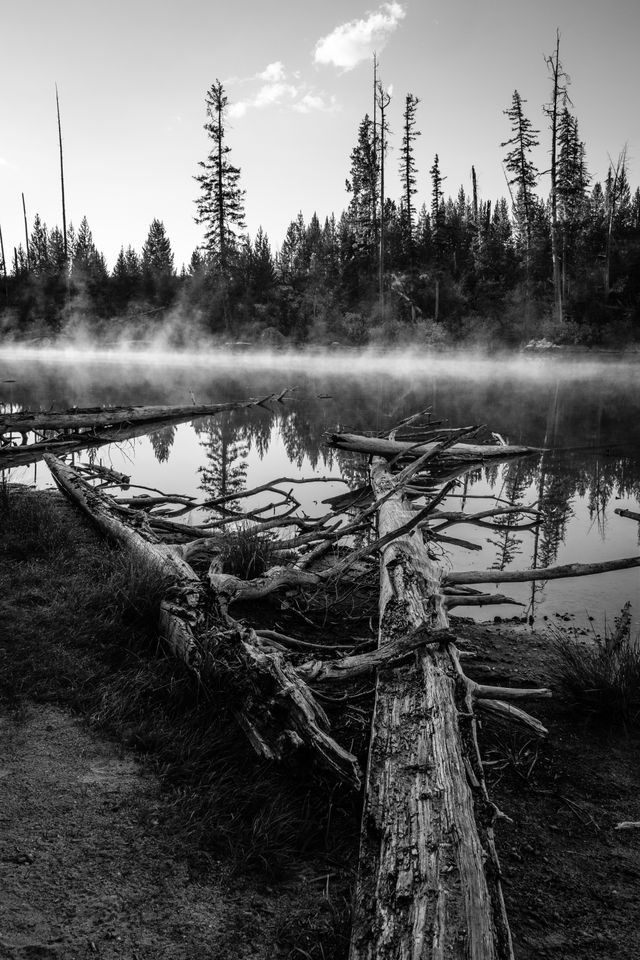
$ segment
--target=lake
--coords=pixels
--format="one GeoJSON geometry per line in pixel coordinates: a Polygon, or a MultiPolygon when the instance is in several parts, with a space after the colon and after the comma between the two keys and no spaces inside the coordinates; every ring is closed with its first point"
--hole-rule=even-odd
{"type": "MultiPolygon", "coordinates": [[[[640,358],[599,358],[513,355],[494,358],[416,353],[402,355],[260,354],[217,350],[188,354],[38,350],[0,348],[0,403],[5,410],[50,409],[108,404],[188,404],[257,398],[290,387],[293,400],[164,429],[150,436],[98,449],[95,459],[131,475],[133,482],[167,492],[203,495],[253,486],[275,477],[334,477],[355,485],[363,474],[360,458],[325,447],[324,434],[335,429],[382,432],[418,410],[430,409],[432,418],[453,426],[483,425],[509,442],[548,448],[546,453],[477,471],[445,504],[445,509],[483,510],[491,506],[490,496],[527,505],[539,501],[543,519],[538,531],[491,531],[466,524],[446,532],[482,545],[481,552],[458,547],[448,550],[452,569],[524,568],[640,555],[638,522],[614,514],[615,507],[640,510],[640,358]]],[[[630,599],[637,628],[640,603],[640,568],[597,576],[550,582],[542,586],[510,584],[496,588],[523,602],[523,608],[507,606],[460,610],[481,620],[498,616],[533,615],[538,626],[546,618],[601,631],[630,599]]],[[[337,480],[296,488],[308,514],[323,513],[322,499],[347,488],[337,480]]],[[[43,463],[6,472],[10,480],[46,486],[51,482],[43,463]]]]}

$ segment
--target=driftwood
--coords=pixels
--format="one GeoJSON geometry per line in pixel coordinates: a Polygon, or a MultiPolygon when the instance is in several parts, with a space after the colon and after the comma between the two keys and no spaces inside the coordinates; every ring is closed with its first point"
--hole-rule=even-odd
{"type": "Polygon", "coordinates": [[[145,568],[167,586],[166,594],[160,605],[160,628],[162,636],[173,654],[181,659],[193,670],[199,671],[202,663],[202,653],[193,632],[202,622],[202,602],[203,586],[192,568],[172,546],[159,543],[152,532],[144,527],[144,521],[140,520],[136,526],[119,518],[110,500],[81,478],[78,472],[52,455],[45,453],[44,458],[58,487],[83,512],[88,514],[103,534],[118,542],[145,568]]]}
{"type": "MultiPolygon", "coordinates": [[[[120,519],[116,505],[107,497],[85,482],[75,470],[47,453],[45,460],[58,486],[82,511],[88,514],[102,532],[119,543],[145,567],[165,581],[165,597],[160,603],[160,627],[162,636],[172,653],[181,659],[204,681],[211,667],[211,651],[217,638],[208,625],[204,584],[183,557],[190,553],[182,547],[158,543],[152,531],[141,521],[138,529],[120,519]]],[[[245,627],[227,615],[223,615],[224,625],[235,639],[247,676],[252,678],[257,688],[266,687],[272,691],[256,710],[254,694],[249,695],[246,703],[238,706],[237,717],[255,750],[266,759],[279,759],[301,746],[306,746],[323,766],[356,788],[360,785],[360,770],[356,759],[330,736],[328,718],[303,680],[278,652],[265,645],[251,628],[245,627]],[[278,720],[267,702],[272,700],[278,720]]]]}
{"type": "Polygon", "coordinates": [[[194,419],[198,417],[215,416],[222,412],[265,402],[276,397],[272,396],[258,401],[252,400],[248,401],[210,404],[99,407],[89,408],[75,408],[60,412],[37,412],[23,411],[16,413],[0,414],[0,434],[56,430],[73,431],[135,424],[150,421],[154,424],[194,419]]]}
{"type": "MultiPolygon", "coordinates": [[[[454,605],[516,602],[500,593],[485,594],[464,584],[518,581],[582,575],[640,565],[640,558],[526,571],[474,571],[445,573],[440,547],[433,556],[430,541],[450,539],[438,532],[459,522],[493,526],[492,519],[520,513],[539,520],[534,507],[501,506],[473,515],[438,509],[453,487],[449,481],[487,459],[502,460],[535,452],[531,447],[459,442],[471,431],[418,430],[412,443],[410,418],[388,440],[335,433],[329,442],[341,449],[369,453],[373,458],[368,485],[327,501],[334,511],[314,521],[298,514],[276,519],[275,525],[290,524],[295,535],[284,534],[276,555],[289,557],[250,581],[228,574],[219,567],[223,534],[206,525],[193,529],[152,512],[172,501],[170,497],[131,498],[120,504],[98,492],[52,456],[46,458],[59,483],[109,536],[114,536],[175,586],[163,601],[164,632],[173,648],[204,679],[229,655],[246,681],[238,696],[236,717],[258,755],[278,761],[304,746],[326,770],[357,789],[361,777],[356,758],[331,737],[327,717],[311,689],[376,673],[376,692],[361,831],[360,855],[350,960],[401,957],[410,960],[510,960],[513,956],[492,826],[499,813],[488,797],[477,740],[476,717],[480,713],[545,736],[543,724],[511,702],[551,695],[544,689],[514,689],[477,684],[465,675],[446,611],[454,605]],[[235,602],[261,600],[281,593],[324,593],[363,570],[371,578],[373,552],[380,557],[379,648],[335,657],[337,648],[240,623],[228,612],[235,602]],[[356,549],[348,538],[377,520],[377,532],[356,549]],[[162,543],[160,538],[193,536],[194,529],[203,535],[186,543],[162,543]],[[207,575],[198,578],[190,563],[211,563],[207,575]]],[[[256,516],[228,510],[223,497],[207,504],[223,513],[223,523],[249,518],[264,531],[272,527],[256,516]]],[[[175,507],[193,509],[195,502],[173,495],[175,507]]],[[[153,420],[135,427],[141,433],[154,428],[153,420]]]]}
{"type": "Polygon", "coordinates": [[[539,580],[546,580],[587,576],[640,566],[640,556],[588,564],[581,564],[575,563],[554,567],[523,570],[495,570],[450,572],[445,577],[445,585],[480,583],[528,582],[539,580]]]}
{"type": "MultiPolygon", "coordinates": [[[[477,826],[456,699],[456,671],[446,646],[422,648],[412,661],[391,671],[381,670],[378,675],[361,834],[360,855],[351,944],[350,959],[386,957],[471,957],[484,960],[512,956],[509,930],[499,884],[499,868],[492,843],[482,839],[488,825],[477,826]]],[[[393,643],[420,628],[447,630],[448,622],[440,587],[442,568],[430,556],[419,531],[413,530],[385,546],[381,552],[380,647],[393,643]]],[[[379,508],[380,534],[404,527],[412,511],[400,490],[379,508]]],[[[380,497],[395,484],[384,461],[376,460],[372,469],[372,484],[376,496],[380,497]]]]}
{"type": "MultiPolygon", "coordinates": [[[[430,452],[438,444],[434,441],[423,443],[416,443],[345,433],[331,435],[329,441],[331,445],[339,449],[388,458],[405,455],[415,458],[430,452]]],[[[442,460],[465,460],[482,461],[488,459],[505,460],[509,458],[532,454],[539,451],[532,447],[495,444],[483,444],[455,443],[442,454],[442,460]]]]}
{"type": "Polygon", "coordinates": [[[181,423],[204,416],[213,416],[227,411],[262,405],[281,398],[283,394],[269,396],[259,399],[219,404],[184,406],[98,408],[55,414],[23,413],[3,415],[0,419],[0,435],[19,434],[23,440],[20,445],[7,444],[0,447],[0,469],[9,469],[43,460],[45,453],[53,453],[59,457],[85,450],[140,437],[161,428],[169,423],[181,423]],[[28,433],[61,430],[54,436],[27,443],[28,433]]]}

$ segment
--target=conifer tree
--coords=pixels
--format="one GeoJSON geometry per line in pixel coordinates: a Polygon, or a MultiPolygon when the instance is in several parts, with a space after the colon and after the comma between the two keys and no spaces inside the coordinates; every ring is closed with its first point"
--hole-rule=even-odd
{"type": "Polygon", "coordinates": [[[517,186],[516,213],[524,231],[528,256],[531,243],[531,228],[534,204],[533,192],[538,178],[538,171],[530,156],[531,150],[539,144],[538,135],[539,131],[533,129],[531,122],[523,114],[523,104],[528,102],[522,98],[516,89],[512,98],[512,106],[504,112],[511,122],[513,137],[501,143],[502,147],[508,146],[512,148],[505,157],[505,167],[513,176],[508,180],[509,186],[517,186]]]}
{"type": "Polygon", "coordinates": [[[276,281],[274,262],[268,238],[262,227],[259,227],[253,245],[250,250],[249,269],[250,280],[253,294],[259,300],[264,298],[272,289],[276,281]]]}
{"type": "Polygon", "coordinates": [[[360,124],[357,143],[351,153],[350,176],[345,185],[347,192],[352,194],[348,209],[348,216],[355,240],[355,247],[362,259],[373,267],[376,257],[376,234],[379,173],[378,162],[372,122],[367,113],[360,124]]]}
{"type": "Polygon", "coordinates": [[[443,202],[444,196],[442,188],[443,178],[440,171],[439,158],[436,153],[430,173],[432,184],[431,215],[431,225],[432,241],[436,264],[434,319],[437,323],[439,319],[440,287],[440,279],[439,270],[442,257],[444,242],[444,207],[443,202]]]}
{"type": "Polygon", "coordinates": [[[42,221],[38,213],[35,214],[29,244],[31,270],[37,275],[47,274],[50,265],[49,256],[49,237],[47,227],[42,221]]]}
{"type": "Polygon", "coordinates": [[[414,259],[414,230],[415,210],[412,198],[417,193],[416,176],[416,169],[413,146],[414,140],[422,134],[415,129],[416,121],[416,109],[419,102],[418,98],[409,93],[406,97],[403,121],[403,137],[400,155],[400,173],[403,189],[402,220],[402,229],[404,242],[407,250],[409,262],[412,266],[414,259]]]}
{"type": "Polygon", "coordinates": [[[441,176],[438,153],[434,158],[434,162],[430,170],[432,186],[431,199],[431,229],[436,259],[440,259],[444,242],[444,226],[445,222],[444,211],[444,194],[442,186],[444,178],[441,176]]]}
{"type": "Polygon", "coordinates": [[[150,226],[147,238],[142,250],[142,274],[147,294],[157,303],[161,305],[167,305],[173,296],[175,272],[174,267],[174,255],[163,223],[155,217],[150,226]]]}
{"type": "Polygon", "coordinates": [[[240,170],[231,163],[229,157],[231,149],[226,140],[225,124],[228,106],[228,99],[222,84],[217,78],[206,94],[206,106],[207,120],[204,127],[213,144],[207,158],[199,164],[203,171],[194,178],[200,183],[201,196],[196,200],[197,210],[196,222],[205,226],[205,241],[204,248],[210,262],[217,266],[223,274],[227,273],[237,248],[240,232],[245,229],[244,210],[244,192],[240,187],[240,170]]]}
{"type": "Polygon", "coordinates": [[[380,116],[380,121],[378,126],[379,134],[378,159],[379,177],[379,206],[380,210],[379,231],[379,262],[378,266],[380,315],[384,317],[384,283],[385,261],[387,214],[388,210],[385,193],[385,164],[388,142],[389,128],[386,114],[391,101],[391,95],[389,91],[384,89],[382,84],[379,80],[376,101],[380,116]]]}

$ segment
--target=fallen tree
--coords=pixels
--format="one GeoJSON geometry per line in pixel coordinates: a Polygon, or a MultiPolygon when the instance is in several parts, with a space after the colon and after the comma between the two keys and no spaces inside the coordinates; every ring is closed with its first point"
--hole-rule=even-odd
{"type": "Polygon", "coordinates": [[[62,413],[19,412],[0,416],[0,471],[41,461],[46,453],[53,453],[58,457],[147,435],[169,424],[190,421],[202,416],[216,416],[224,412],[265,405],[269,401],[283,401],[286,391],[253,400],[203,405],[94,408],[73,409],[62,413]],[[16,436],[20,438],[20,444],[13,442],[16,436]],[[33,433],[34,439],[29,443],[29,438],[33,433]]]}
{"type": "MultiPolygon", "coordinates": [[[[523,725],[540,737],[548,732],[538,720],[511,702],[550,695],[548,690],[493,687],[476,683],[464,674],[457,636],[448,623],[448,609],[457,604],[505,603],[509,597],[472,590],[466,583],[510,581],[504,571],[445,573],[441,530],[470,519],[480,526],[514,516],[513,529],[527,528],[539,520],[535,507],[497,507],[475,515],[443,510],[442,503],[453,490],[453,479],[483,463],[531,453],[533,448],[463,442],[473,430],[426,429],[405,440],[336,434],[328,442],[373,457],[368,482],[346,496],[330,498],[328,515],[307,518],[290,492],[276,498],[283,513],[265,523],[256,510],[231,509],[228,497],[206,502],[217,516],[195,528],[156,514],[166,505],[189,510],[198,505],[177,495],[116,499],[102,493],[52,455],[45,458],[59,485],[104,531],[167,580],[160,630],[172,649],[204,683],[233,664],[236,717],[258,756],[282,761],[304,748],[324,770],[358,790],[362,780],[357,758],[332,735],[327,715],[317,700],[325,684],[347,684],[375,672],[376,684],[361,831],[360,861],[354,909],[351,957],[510,959],[512,952],[493,831],[499,812],[488,796],[477,739],[478,713],[523,725]],[[378,644],[375,650],[347,649],[251,625],[246,611],[266,598],[289,607],[296,601],[335,603],[340,594],[371,586],[376,578],[375,558],[379,558],[378,644]],[[258,576],[248,577],[224,569],[221,560],[226,528],[241,523],[263,537],[284,526],[280,539],[271,544],[273,561],[258,576]],[[519,525],[517,516],[527,514],[527,525],[519,525]],[[242,602],[242,620],[233,609],[242,602]]],[[[547,569],[548,577],[581,575],[574,565],[547,569]]],[[[515,580],[542,579],[545,570],[519,571],[515,580]]],[[[279,490],[283,477],[244,494],[279,490]]],[[[621,563],[636,566],[637,557],[621,563]]]]}
{"type": "Polygon", "coordinates": [[[103,533],[120,544],[143,565],[151,569],[166,585],[160,607],[160,632],[169,649],[203,680],[212,668],[212,650],[221,646],[217,642],[226,631],[226,642],[234,645],[255,688],[248,693],[246,703],[238,705],[237,718],[258,753],[268,759],[280,759],[303,744],[316,755],[321,764],[356,787],[361,783],[357,760],[330,737],[326,714],[304,682],[279,652],[260,640],[255,631],[226,615],[211,623],[211,613],[204,594],[204,584],[184,558],[189,555],[189,547],[160,544],[146,525],[139,521],[137,528],[118,516],[117,505],[82,479],[75,470],[48,453],[45,460],[58,486],[71,501],[90,517],[103,533]],[[265,692],[264,697],[256,696],[261,687],[265,692]],[[253,706],[257,698],[258,710],[253,706]]]}

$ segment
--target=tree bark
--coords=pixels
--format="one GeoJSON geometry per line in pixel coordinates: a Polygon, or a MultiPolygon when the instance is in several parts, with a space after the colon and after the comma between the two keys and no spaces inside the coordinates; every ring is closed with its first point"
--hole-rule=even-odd
{"type": "MultiPolygon", "coordinates": [[[[329,720],[306,684],[282,655],[260,640],[253,629],[226,615],[223,622],[232,634],[230,656],[242,664],[244,677],[248,680],[238,698],[237,719],[257,753],[265,758],[281,760],[302,746],[306,747],[321,765],[356,789],[360,787],[360,770],[356,758],[329,735],[329,720]]],[[[84,481],[75,470],[50,455],[46,455],[45,460],[57,484],[76,506],[89,515],[103,533],[118,542],[144,566],[166,582],[165,595],[160,604],[160,631],[171,652],[205,680],[213,666],[212,651],[219,639],[214,628],[206,628],[206,603],[205,586],[184,558],[195,547],[192,543],[184,547],[161,544],[143,520],[137,520],[144,535],[127,518],[122,521],[116,512],[114,502],[84,481]]]]}
{"type": "MultiPolygon", "coordinates": [[[[511,941],[497,875],[499,869],[487,825],[476,822],[473,799],[467,776],[468,762],[458,717],[456,669],[446,648],[431,644],[417,651],[410,662],[390,670],[380,668],[378,675],[361,836],[350,960],[452,958],[468,960],[495,960],[512,957],[511,941]]],[[[384,546],[381,556],[380,621],[379,646],[393,644],[422,626],[435,631],[448,629],[448,620],[440,588],[443,568],[431,558],[419,530],[415,529],[384,546]]],[[[379,509],[379,531],[381,535],[406,524],[413,511],[400,490],[379,509]]],[[[384,461],[374,460],[372,482],[375,498],[383,497],[395,483],[384,461]]]]}
{"type": "MultiPolygon", "coordinates": [[[[330,435],[329,444],[339,449],[365,453],[372,456],[395,457],[404,453],[410,454],[414,459],[431,451],[438,445],[435,441],[421,444],[345,433],[330,435]]],[[[513,445],[456,443],[439,453],[438,459],[446,462],[450,460],[481,460],[495,458],[502,460],[539,452],[536,448],[513,445]]]]}

